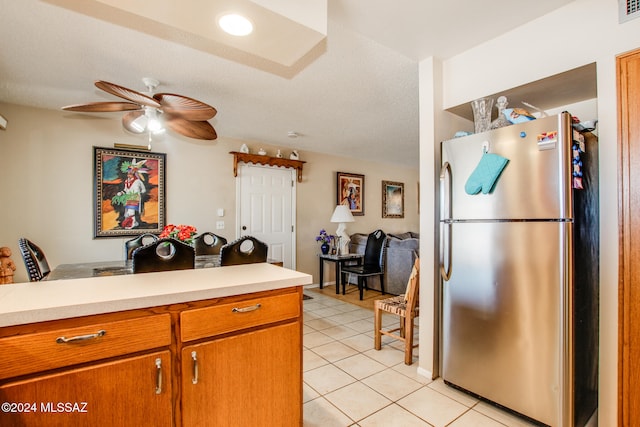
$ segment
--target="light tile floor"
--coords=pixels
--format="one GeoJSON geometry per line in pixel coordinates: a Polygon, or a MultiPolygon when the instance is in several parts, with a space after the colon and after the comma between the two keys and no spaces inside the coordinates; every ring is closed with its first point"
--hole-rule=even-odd
{"type": "MultiPolygon", "coordinates": [[[[311,292],[306,293],[314,298],[304,301],[303,373],[304,427],[335,427],[350,426],[373,427],[449,426],[454,427],[513,427],[532,426],[529,422],[445,385],[441,380],[433,381],[417,374],[417,350],[414,351],[414,365],[405,366],[401,342],[383,336],[383,348],[379,351],[373,350],[373,311],[326,296],[311,292]]],[[[397,317],[385,316],[382,324],[396,323],[397,317]]]]}

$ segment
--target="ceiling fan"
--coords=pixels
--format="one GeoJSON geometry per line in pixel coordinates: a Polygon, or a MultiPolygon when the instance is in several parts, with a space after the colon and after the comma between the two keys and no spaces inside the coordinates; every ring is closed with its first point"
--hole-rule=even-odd
{"type": "Polygon", "coordinates": [[[65,111],[90,112],[112,112],[127,111],[122,120],[125,129],[135,134],[153,133],[163,130],[165,125],[172,131],[191,138],[206,140],[214,140],[218,137],[212,125],[207,121],[215,116],[217,111],[214,107],[197,100],[185,96],[168,93],[152,93],[159,83],[157,79],[143,77],[143,81],[151,96],[111,83],[99,80],[95,82],[95,86],[106,92],[124,99],[129,102],[119,101],[95,102],[84,104],[79,104],[62,107],[65,111]]]}

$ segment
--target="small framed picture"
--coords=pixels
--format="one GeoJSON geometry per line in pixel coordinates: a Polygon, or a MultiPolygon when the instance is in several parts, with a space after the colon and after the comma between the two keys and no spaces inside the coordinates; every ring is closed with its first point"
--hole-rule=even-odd
{"type": "Polygon", "coordinates": [[[382,218],[404,218],[404,183],[388,181],[382,181],[382,218]]]}
{"type": "Polygon", "coordinates": [[[341,172],[337,172],[337,205],[344,204],[348,205],[353,216],[364,216],[364,183],[365,179],[364,175],[341,172]]]}
{"type": "Polygon", "coordinates": [[[160,233],[165,225],[165,154],[131,150],[94,147],[94,237],[116,237],[135,236],[146,233],[160,233]]]}

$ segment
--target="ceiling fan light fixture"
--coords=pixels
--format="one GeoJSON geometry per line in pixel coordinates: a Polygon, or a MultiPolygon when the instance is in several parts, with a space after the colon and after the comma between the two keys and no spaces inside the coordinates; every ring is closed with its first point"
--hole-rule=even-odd
{"type": "Polygon", "coordinates": [[[145,131],[147,125],[148,119],[146,116],[142,115],[131,122],[130,125],[132,129],[139,133],[141,133],[145,131]]]}
{"type": "Polygon", "coordinates": [[[231,35],[238,36],[247,36],[253,32],[253,25],[251,21],[247,18],[241,15],[234,13],[229,13],[223,15],[218,18],[218,24],[222,30],[231,35]]]}
{"type": "Polygon", "coordinates": [[[129,125],[134,132],[139,133],[144,133],[149,132],[155,134],[163,133],[165,130],[163,125],[159,118],[158,119],[157,113],[154,109],[150,108],[146,108],[144,114],[139,116],[135,120],[131,121],[129,125]]]}
{"type": "Polygon", "coordinates": [[[159,135],[165,133],[166,131],[166,129],[164,127],[160,127],[156,130],[149,129],[149,132],[155,135],[159,135]]]}
{"type": "Polygon", "coordinates": [[[163,130],[163,127],[160,121],[156,118],[150,118],[148,121],[147,126],[147,130],[151,132],[156,133],[163,130]]]}
{"type": "Polygon", "coordinates": [[[128,101],[94,102],[63,107],[62,110],[85,112],[108,112],[127,111],[122,118],[122,124],[125,130],[135,134],[147,133],[150,139],[152,134],[160,134],[166,132],[167,128],[176,133],[191,138],[203,140],[214,140],[218,137],[215,128],[207,121],[216,115],[217,111],[214,107],[192,98],[172,93],[154,93],[153,89],[160,83],[156,80],[151,78],[144,78],[143,82],[149,90],[148,95],[113,83],[100,80],[95,82],[95,86],[103,91],[128,101]]]}
{"type": "Polygon", "coordinates": [[[145,116],[147,119],[146,126],[146,130],[155,134],[159,133],[164,131],[164,129],[161,121],[159,120],[158,115],[156,110],[152,108],[145,108],[145,116]]]}

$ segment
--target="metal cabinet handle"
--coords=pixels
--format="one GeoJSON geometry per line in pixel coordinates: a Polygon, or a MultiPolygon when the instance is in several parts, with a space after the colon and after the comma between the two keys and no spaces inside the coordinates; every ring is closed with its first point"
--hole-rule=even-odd
{"type": "Polygon", "coordinates": [[[251,312],[261,308],[261,304],[259,303],[252,306],[242,308],[238,308],[236,307],[232,309],[232,312],[237,313],[242,313],[251,312]]]}
{"type": "Polygon", "coordinates": [[[155,361],[156,369],[156,384],[155,393],[157,394],[161,394],[162,390],[162,362],[161,358],[157,358],[155,361]]]}
{"type": "Polygon", "coordinates": [[[192,383],[197,385],[199,376],[198,371],[198,363],[196,350],[191,352],[192,362],[193,360],[192,369],[192,383]]]}
{"type": "Polygon", "coordinates": [[[98,338],[103,336],[107,333],[104,329],[97,332],[98,333],[77,336],[69,338],[63,336],[56,338],[56,343],[60,344],[69,343],[79,342],[98,338]]]}

